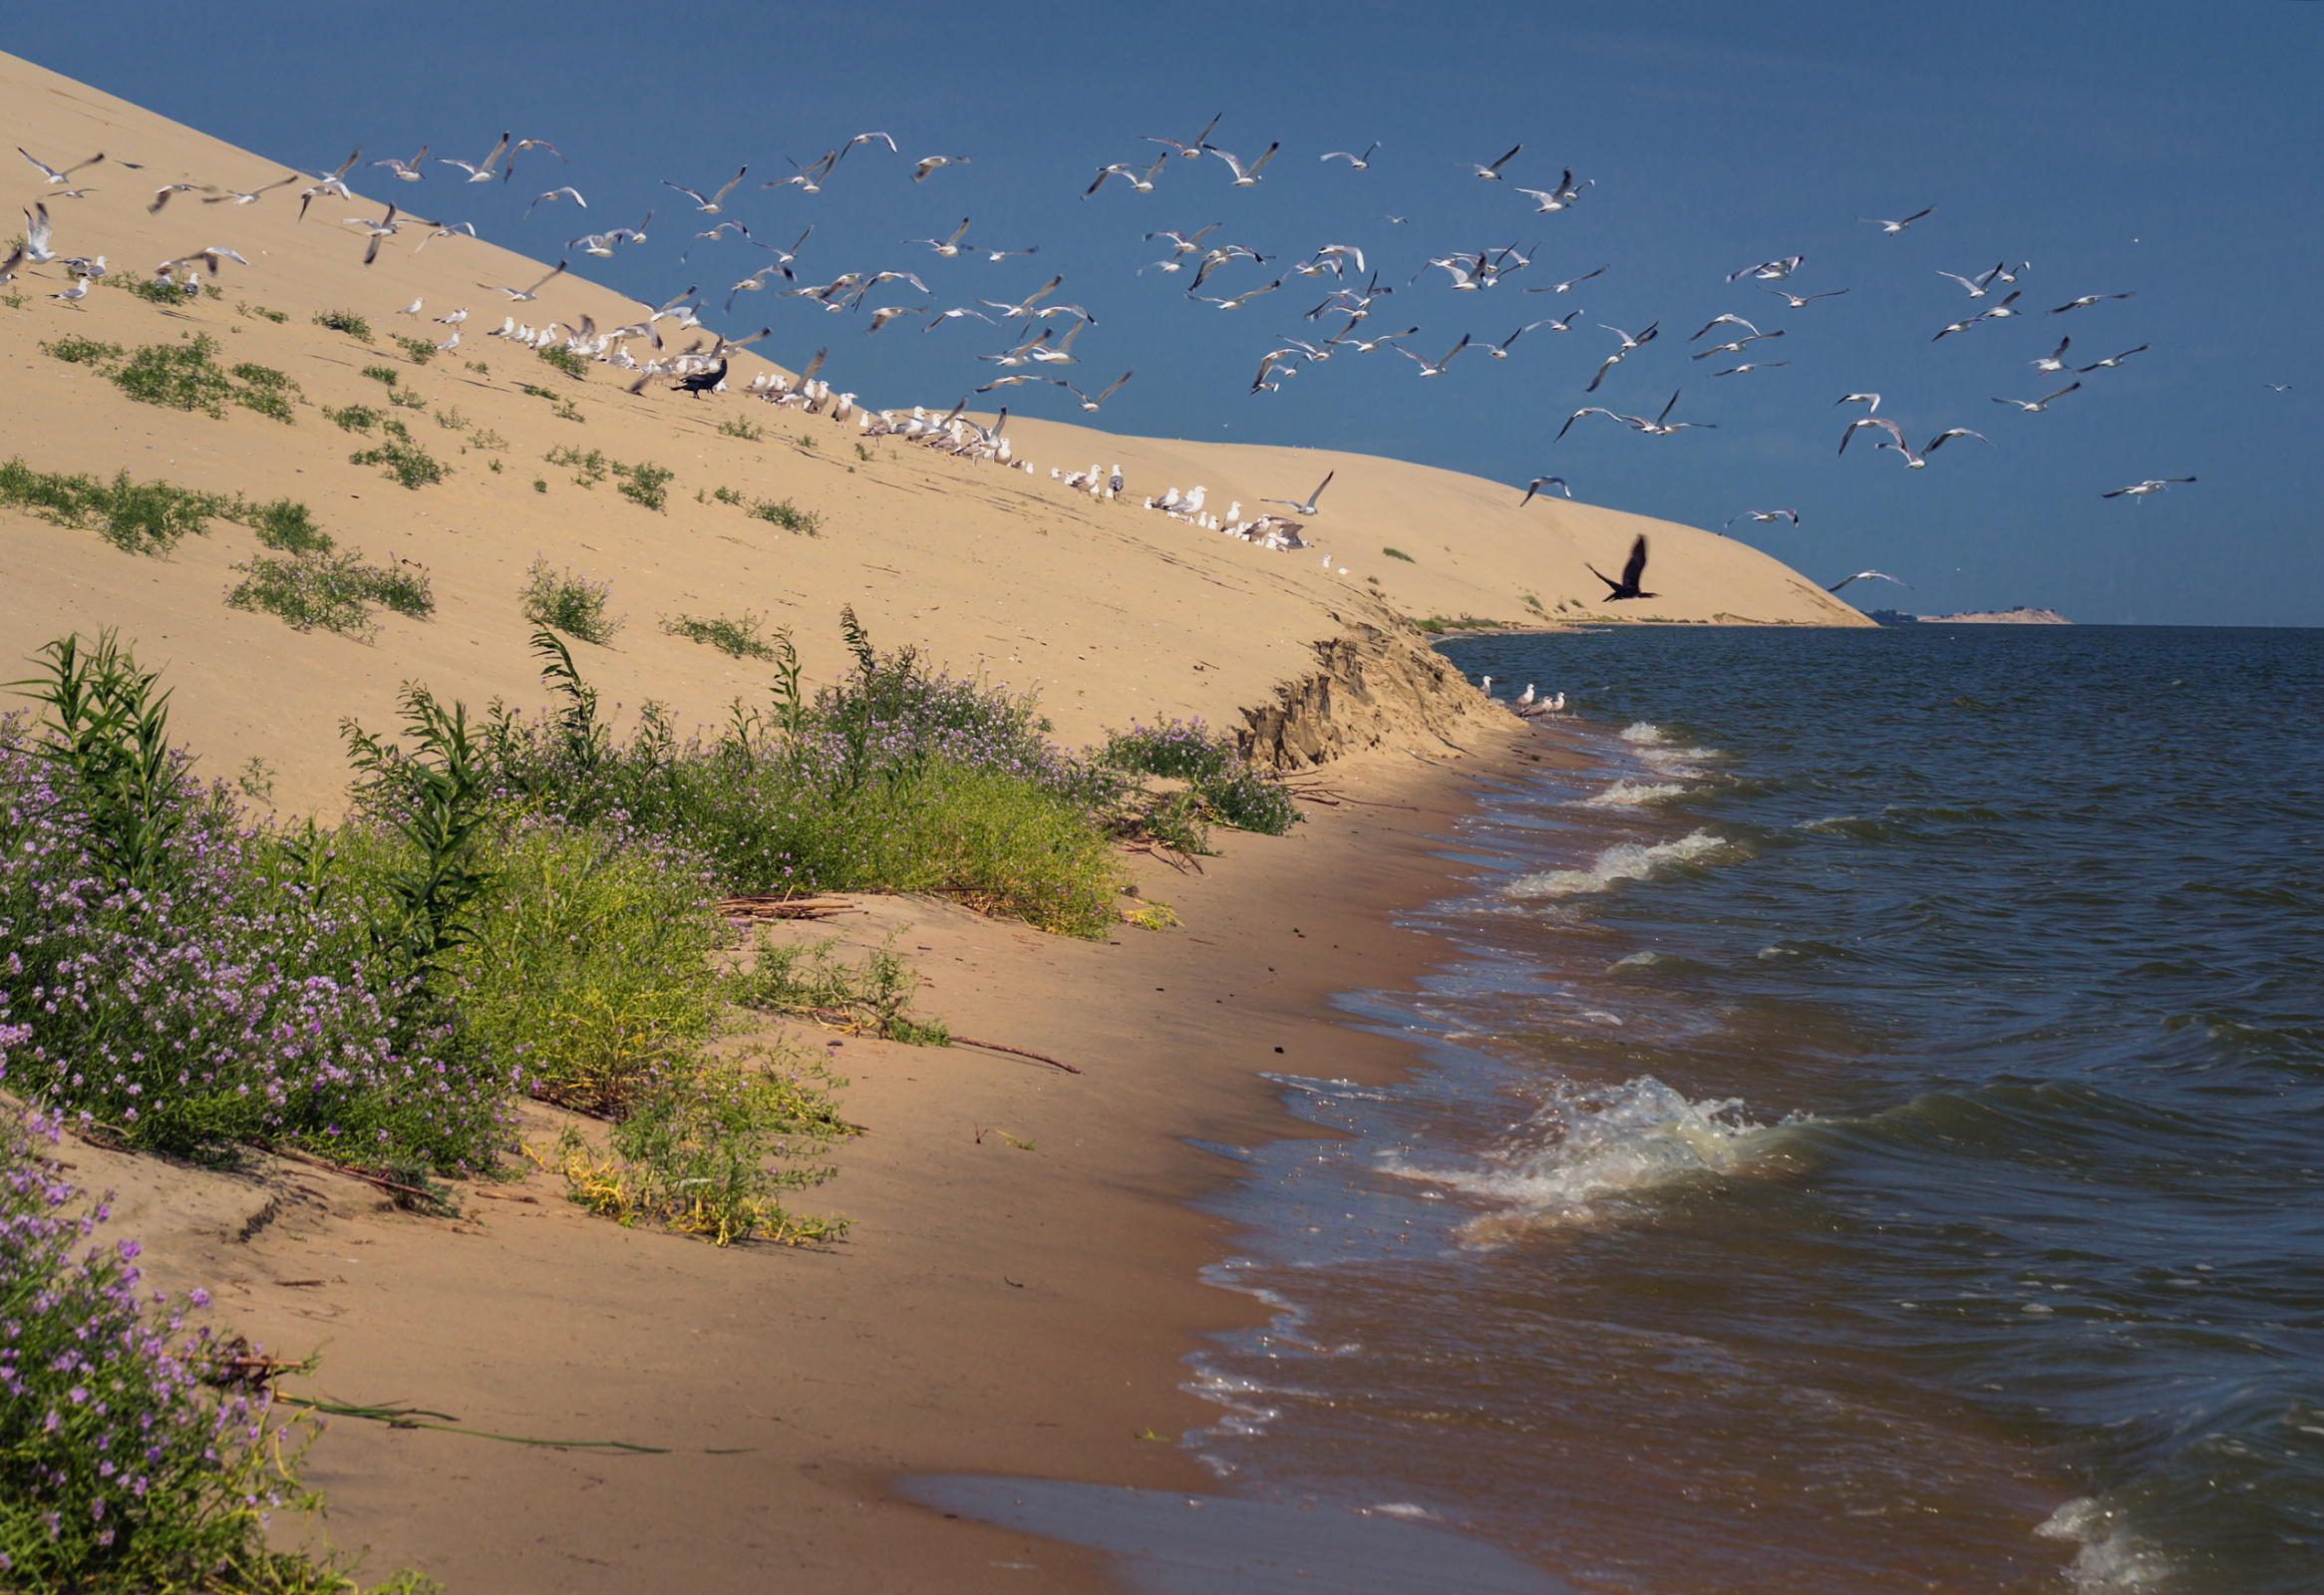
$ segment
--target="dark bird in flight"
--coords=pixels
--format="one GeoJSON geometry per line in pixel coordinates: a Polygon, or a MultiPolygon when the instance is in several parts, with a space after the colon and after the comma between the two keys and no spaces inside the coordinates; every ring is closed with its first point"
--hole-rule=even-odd
{"type": "Polygon", "coordinates": [[[1659,594],[1642,590],[1640,585],[1648,556],[1647,538],[1641,533],[1634,542],[1625,565],[1622,579],[1618,583],[1584,562],[1586,567],[1610,588],[1607,601],[1655,597],[1659,594]]]}

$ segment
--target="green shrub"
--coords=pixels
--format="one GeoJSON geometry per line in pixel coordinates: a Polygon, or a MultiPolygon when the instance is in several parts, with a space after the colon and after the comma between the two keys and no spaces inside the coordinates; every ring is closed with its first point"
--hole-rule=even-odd
{"type": "Polygon", "coordinates": [[[387,395],[387,402],[392,407],[423,411],[427,410],[427,402],[423,396],[409,390],[394,390],[387,395]]]}
{"type": "Polygon", "coordinates": [[[111,273],[104,279],[109,285],[118,287],[150,303],[166,306],[182,305],[189,296],[184,290],[163,277],[143,278],[121,273],[111,273]]]}
{"type": "Polygon", "coordinates": [[[436,410],[434,418],[439,427],[449,430],[467,430],[472,424],[455,408],[436,410]]]}
{"type": "Polygon", "coordinates": [[[910,1045],[949,1046],[950,1030],[942,1019],[914,1020],[910,1015],[920,978],[894,950],[895,932],[857,964],[843,963],[836,955],[841,942],[835,938],[812,946],[801,942],[779,947],[763,926],[755,938],[752,966],[731,978],[728,996],[738,1004],[777,1013],[796,1014],[910,1045]]]}
{"type": "MultiPolygon", "coordinates": [[[[509,447],[507,441],[494,429],[480,428],[472,433],[468,441],[470,446],[481,451],[493,451],[505,452],[509,447]]],[[[496,471],[500,470],[499,462],[494,461],[491,468],[496,471]]]]}
{"type": "Polygon", "coordinates": [[[237,302],[236,312],[246,317],[260,318],[278,324],[285,324],[288,319],[287,313],[271,309],[267,307],[237,302]]]}
{"type": "Polygon", "coordinates": [[[293,554],[328,553],[334,546],[334,540],[314,523],[305,503],[282,498],[260,506],[247,507],[242,516],[266,547],[293,554]]]}
{"type": "Polygon", "coordinates": [[[69,363],[101,366],[123,357],[124,349],[119,345],[72,335],[61,339],[41,342],[40,348],[53,357],[69,363]]]}
{"type": "Polygon", "coordinates": [[[572,469],[576,484],[589,487],[606,479],[609,470],[619,469],[617,465],[608,461],[601,451],[593,450],[584,453],[567,446],[554,446],[543,457],[546,463],[572,469]]]}
{"type": "Polygon", "coordinates": [[[738,620],[722,617],[703,620],[682,614],[662,620],[661,627],[666,633],[685,637],[695,642],[710,645],[733,657],[773,661],[776,657],[775,649],[760,635],[761,618],[747,612],[738,620]]]}
{"type": "Polygon", "coordinates": [[[336,310],[319,313],[313,318],[314,324],[345,333],[367,343],[372,341],[372,331],[368,322],[364,317],[350,311],[336,310]]]}
{"type": "Polygon", "coordinates": [[[706,1061],[661,1085],[610,1130],[608,1153],[595,1152],[575,1128],[568,1127],[553,1149],[572,1201],[630,1224],[649,1221],[723,1245],[758,1235],[791,1244],[836,1239],[845,1233],[846,1220],[793,1216],[781,1203],[784,1193],[821,1184],[836,1171],[829,1166],[802,1166],[851,1130],[838,1118],[829,1091],[840,1085],[820,1062],[803,1062],[792,1051],[762,1048],[746,1059],[706,1061]]]}
{"type": "Polygon", "coordinates": [[[529,396],[556,401],[562,397],[554,390],[518,381],[517,386],[519,391],[529,396]]]}
{"type": "Polygon", "coordinates": [[[437,351],[433,342],[424,338],[397,334],[392,336],[392,340],[415,365],[427,365],[437,351]]]}
{"type": "Polygon", "coordinates": [[[466,370],[482,376],[490,376],[489,364],[482,360],[464,362],[466,370]]]}
{"type": "Polygon", "coordinates": [[[399,381],[399,375],[395,369],[387,366],[368,366],[362,369],[362,375],[381,382],[392,389],[396,387],[399,381]]]}
{"type": "Polygon", "coordinates": [[[527,585],[522,594],[521,611],[531,622],[598,645],[608,645],[624,624],[624,619],[607,616],[606,607],[610,592],[610,583],[593,582],[567,569],[561,573],[551,570],[544,558],[537,556],[527,570],[527,585]]]}
{"type": "Polygon", "coordinates": [[[335,410],[327,407],[323,409],[324,416],[344,430],[367,432],[381,420],[381,412],[356,404],[335,410]]]}
{"type": "Polygon", "coordinates": [[[531,1091],[547,1100],[601,1116],[622,1117],[659,1083],[685,1071],[714,1032],[721,977],[710,961],[722,933],[713,909],[718,895],[701,862],[670,846],[528,819],[511,825],[490,845],[493,881],[478,901],[475,934],[447,962],[465,1021],[497,1052],[522,1056],[531,1091]]]}
{"type": "Polygon", "coordinates": [[[649,464],[641,464],[627,467],[615,466],[614,470],[622,478],[617,490],[623,495],[648,508],[659,511],[665,509],[667,496],[666,485],[674,477],[674,472],[649,464]]]}
{"type": "Polygon", "coordinates": [[[383,567],[363,564],[357,551],[332,551],[326,538],[324,548],[283,556],[256,555],[231,567],[243,576],[226,597],[230,607],[273,613],[300,632],[319,628],[367,640],[377,633],[370,606],[376,602],[414,618],[429,618],[436,607],[426,569],[400,560],[383,567]]]}
{"type": "Polygon", "coordinates": [[[787,530],[811,536],[819,536],[822,518],[819,512],[801,510],[788,499],[777,502],[760,501],[747,512],[754,517],[763,519],[787,530]]]}
{"type": "Polygon", "coordinates": [[[560,346],[549,346],[534,351],[538,358],[575,380],[584,380],[588,377],[589,363],[588,358],[573,350],[560,346]]]}
{"type": "Polygon", "coordinates": [[[875,458],[874,453],[866,444],[858,442],[853,445],[857,461],[868,463],[875,458]]]}
{"type": "Polygon", "coordinates": [[[1411,555],[1399,549],[1392,547],[1384,547],[1383,552],[1385,556],[1408,562],[1418,563],[1411,555]]]}
{"type": "Polygon", "coordinates": [[[712,489],[711,496],[721,503],[740,506],[746,501],[744,496],[739,490],[723,485],[712,489]]]}
{"type": "Polygon", "coordinates": [[[222,417],[224,402],[235,394],[230,377],[214,362],[215,342],[204,333],[175,344],[151,344],[137,349],[121,369],[111,374],[116,386],[136,401],[222,417]]]}
{"type": "Polygon", "coordinates": [[[449,469],[429,456],[405,434],[400,437],[392,436],[378,448],[356,452],[349,457],[352,464],[381,466],[387,476],[410,490],[442,481],[449,473],[449,469]]]}
{"type": "Polygon", "coordinates": [[[721,422],[717,430],[722,435],[752,442],[763,441],[764,435],[762,428],[743,417],[733,417],[721,422]]]}
{"type": "Polygon", "coordinates": [[[301,392],[300,386],[278,370],[253,363],[245,363],[232,368],[232,375],[247,385],[234,393],[234,400],[244,407],[287,424],[294,423],[293,396],[301,392]]]}
{"type": "Polygon", "coordinates": [[[62,526],[96,529],[108,540],[126,551],[161,555],[186,534],[206,534],[208,518],[230,514],[236,506],[220,496],[174,487],[165,482],[133,483],[125,469],[109,483],[84,475],[37,473],[18,456],[0,466],[0,502],[24,508],[62,526]]]}
{"type": "Polygon", "coordinates": [[[1210,735],[1198,724],[1170,723],[1110,734],[1100,762],[1124,772],[1182,780],[1200,806],[1200,815],[1234,827],[1281,836],[1302,818],[1281,786],[1248,763],[1227,737],[1210,735]]]}

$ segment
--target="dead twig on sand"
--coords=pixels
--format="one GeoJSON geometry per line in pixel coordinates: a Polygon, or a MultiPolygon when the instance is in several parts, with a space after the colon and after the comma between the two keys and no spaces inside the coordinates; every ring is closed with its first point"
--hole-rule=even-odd
{"type": "Polygon", "coordinates": [[[822,920],[843,911],[859,911],[852,903],[835,899],[795,897],[787,894],[759,893],[733,896],[720,900],[715,911],[723,918],[734,920],[822,920]]]}
{"type": "Polygon", "coordinates": [[[1022,1057],[1050,1065],[1065,1072],[1079,1075],[1084,1072],[1075,1066],[1038,1053],[1010,1046],[985,1042],[955,1035],[950,1038],[953,1045],[970,1047],[1022,1057]]]}

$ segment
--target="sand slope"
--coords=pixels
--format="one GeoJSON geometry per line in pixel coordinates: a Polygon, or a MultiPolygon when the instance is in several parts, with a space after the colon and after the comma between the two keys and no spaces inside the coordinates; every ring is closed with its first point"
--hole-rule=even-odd
{"type": "MultiPolygon", "coordinates": [[[[55,264],[20,274],[21,308],[0,307],[1,453],[46,470],[157,478],[202,489],[301,498],[340,543],[428,566],[441,609],[429,623],[389,616],[371,645],[224,607],[231,566],[257,546],[246,528],[221,522],[166,560],[125,554],[84,533],[0,509],[0,653],[18,659],[63,630],[118,626],[176,687],[174,730],[222,777],[257,756],[279,771],[274,800],[285,809],[329,808],[345,780],[336,727],[342,715],[387,724],[399,681],[420,678],[448,697],[540,701],[516,594],[535,554],[609,582],[628,629],[582,662],[612,700],[670,702],[680,726],[723,720],[730,699],[763,694],[770,672],[659,631],[661,616],[757,613],[795,630],[812,683],[839,670],[838,607],[851,602],[882,646],[916,642],[938,658],[1040,690],[1064,740],[1078,743],[1137,718],[1196,715],[1225,726],[1315,665],[1314,642],[1399,614],[1533,619],[1525,594],[1558,616],[1864,625],[1861,617],[1780,563],[1725,537],[1599,507],[1540,500],[1521,511],[1507,486],[1401,462],[1304,450],[1138,439],[1012,417],[1007,430],[1035,478],[891,444],[857,461],[852,426],[728,396],[630,395],[609,367],[580,384],[486,330],[498,325],[507,300],[478,283],[528,284],[546,268],[489,244],[407,230],[365,269],[362,234],[339,223],[379,203],[318,199],[302,225],[294,186],[240,206],[178,193],[157,217],[145,205],[165,181],[256,186],[289,170],[12,57],[0,56],[0,142],[62,164],[104,150],[113,160],[78,174],[91,196],[51,202],[59,254],[108,254],[113,270],[142,278],[158,260],[222,243],[253,263],[226,267],[222,294],[170,311],[101,285],[78,310],[47,298],[67,280],[55,264]],[[254,361],[289,373],[307,399],[290,426],[232,407],[222,420],[144,405],[38,345],[73,332],[131,347],[207,333],[228,365],[254,361]],[[1331,552],[1272,553],[1134,507],[1138,497],[1204,483],[1211,508],[1306,493],[1329,470],[1339,476],[1307,535],[1331,552]],[[321,406],[384,405],[369,365],[392,365],[429,409],[389,411],[455,473],[442,484],[409,491],[347,457],[365,442],[323,419],[321,406]],[[668,509],[655,513],[542,461],[558,445],[674,470],[668,509]],[[1599,609],[1585,561],[1616,570],[1638,531],[1654,537],[1653,600],[1599,609]],[[442,338],[446,329],[394,313],[418,296],[431,316],[472,307],[462,349],[419,369],[388,344],[391,332],[442,338]],[[705,495],[721,486],[821,513],[821,537],[792,535],[705,495]],[[1132,503],[1096,504],[1047,480],[1050,467],[1122,466],[1132,503]],[[344,308],[371,319],[372,345],[314,325],[316,312],[344,308]],[[583,421],[559,419],[520,382],[569,395],[583,421]],[[739,417],[765,429],[758,442],[717,431],[739,417]],[[236,311],[244,303],[288,313],[284,324],[236,311]]],[[[639,317],[636,305],[580,279],[587,256],[520,313],[533,324],[591,314],[602,327],[639,317]]],[[[818,334],[777,302],[770,348],[803,364],[818,334]]],[[[38,172],[12,159],[5,197],[11,212],[44,194],[38,172]]],[[[853,321],[834,317],[827,379],[843,390],[853,321]]],[[[874,406],[950,408],[949,393],[861,395],[874,406]]],[[[425,205],[445,190],[388,179],[370,191],[425,205]]],[[[738,390],[764,366],[746,355],[729,378],[738,390]]]]}

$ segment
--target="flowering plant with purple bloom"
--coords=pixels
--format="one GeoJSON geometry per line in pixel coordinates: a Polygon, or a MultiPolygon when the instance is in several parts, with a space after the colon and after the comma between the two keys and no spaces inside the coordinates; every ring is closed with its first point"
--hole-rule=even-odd
{"type": "Polygon", "coordinates": [[[208,1306],[199,1290],[179,1304],[142,1290],[136,1242],[96,1243],[92,1236],[109,1214],[103,1203],[88,1211],[45,1150],[60,1138],[61,1118],[10,1114],[0,1117],[0,1588],[23,1590],[268,1589],[285,1591],[344,1587],[325,1566],[268,1551],[265,1534],[271,1512],[310,1513],[321,1504],[297,1477],[303,1427],[277,1420],[267,1388],[231,1382],[232,1360],[243,1348],[187,1321],[187,1309],[208,1306]]]}

